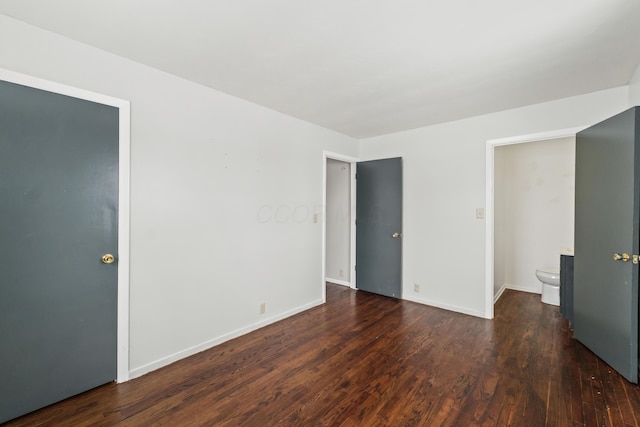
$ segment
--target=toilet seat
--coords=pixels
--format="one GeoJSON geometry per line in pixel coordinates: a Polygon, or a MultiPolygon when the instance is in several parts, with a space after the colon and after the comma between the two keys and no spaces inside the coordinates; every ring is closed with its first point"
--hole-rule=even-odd
{"type": "Polygon", "coordinates": [[[542,267],[537,269],[538,271],[552,275],[559,275],[560,273],[560,268],[558,267],[542,267]]]}

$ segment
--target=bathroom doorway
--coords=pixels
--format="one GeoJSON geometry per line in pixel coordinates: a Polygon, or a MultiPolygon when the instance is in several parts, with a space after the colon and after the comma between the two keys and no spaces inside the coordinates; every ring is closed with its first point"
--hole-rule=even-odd
{"type": "Polygon", "coordinates": [[[494,158],[494,297],[496,301],[506,288],[533,293],[542,293],[541,284],[533,273],[540,267],[559,267],[561,253],[572,252],[574,227],[575,151],[575,136],[501,146],[495,149],[494,158]]]}
{"type": "Polygon", "coordinates": [[[553,132],[487,141],[486,244],[486,318],[493,318],[493,305],[506,288],[536,293],[541,293],[541,286],[535,275],[536,268],[551,265],[559,265],[560,253],[573,249],[573,194],[575,183],[575,134],[583,128],[574,128],[553,132]]]}

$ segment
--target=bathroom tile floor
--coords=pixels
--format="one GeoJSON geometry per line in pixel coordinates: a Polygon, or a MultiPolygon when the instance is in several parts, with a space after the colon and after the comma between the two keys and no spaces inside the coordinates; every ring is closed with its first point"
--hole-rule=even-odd
{"type": "Polygon", "coordinates": [[[638,426],[640,418],[640,388],[626,381],[573,338],[557,307],[542,304],[538,295],[507,290],[496,304],[494,320],[487,320],[328,284],[327,303],[215,347],[123,384],[108,384],[10,422],[7,426],[61,425],[186,426],[488,426],[638,426]]]}

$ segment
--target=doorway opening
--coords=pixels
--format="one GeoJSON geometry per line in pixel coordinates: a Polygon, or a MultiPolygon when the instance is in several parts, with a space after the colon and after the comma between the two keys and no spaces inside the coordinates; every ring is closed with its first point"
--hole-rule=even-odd
{"type": "MultiPolygon", "coordinates": [[[[496,241],[496,229],[500,236],[505,232],[504,227],[504,211],[497,211],[496,204],[502,202],[500,193],[496,199],[496,178],[505,172],[500,169],[500,163],[498,159],[498,169],[496,169],[496,148],[532,142],[539,142],[563,138],[575,138],[576,133],[584,128],[570,128],[556,131],[491,140],[487,140],[486,153],[486,247],[485,317],[490,319],[494,317],[494,304],[500,294],[504,290],[503,286],[495,286],[497,273],[500,280],[502,272],[496,272],[496,255],[502,257],[505,251],[509,250],[503,241],[496,241]]],[[[535,266],[531,272],[531,278],[535,277],[535,266]]],[[[504,153],[498,151],[498,156],[504,153]]],[[[498,182],[498,190],[500,190],[500,184],[498,182]]]]}
{"type": "Polygon", "coordinates": [[[542,289],[541,283],[533,273],[536,269],[559,268],[561,253],[572,253],[574,243],[575,136],[501,146],[495,149],[494,216],[494,303],[506,289],[541,294],[542,289]]]}
{"type": "Polygon", "coordinates": [[[326,302],[326,288],[325,283],[329,282],[355,289],[356,285],[355,268],[355,247],[356,177],[356,165],[357,159],[335,153],[323,152],[323,175],[322,256],[322,299],[326,302]]]}

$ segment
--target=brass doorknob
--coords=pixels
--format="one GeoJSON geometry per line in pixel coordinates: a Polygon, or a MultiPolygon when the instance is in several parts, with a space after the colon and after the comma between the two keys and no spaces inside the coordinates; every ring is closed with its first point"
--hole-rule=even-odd
{"type": "Polygon", "coordinates": [[[115,260],[114,256],[111,254],[106,254],[102,256],[101,261],[105,264],[110,264],[114,262],[115,260]]]}
{"type": "Polygon", "coordinates": [[[400,233],[396,232],[392,234],[393,239],[394,238],[398,238],[400,237],[400,233]]]}
{"type": "Polygon", "coordinates": [[[621,260],[624,262],[628,262],[630,258],[630,255],[626,253],[618,254],[619,253],[614,253],[613,255],[613,259],[617,261],[621,260]]]}

